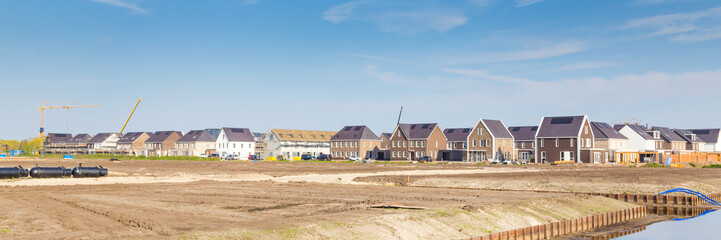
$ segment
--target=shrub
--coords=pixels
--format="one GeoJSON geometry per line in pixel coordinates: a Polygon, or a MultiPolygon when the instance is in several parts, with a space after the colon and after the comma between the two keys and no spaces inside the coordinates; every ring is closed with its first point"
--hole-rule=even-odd
{"type": "Polygon", "coordinates": [[[712,164],[710,165],[706,165],[702,167],[704,168],[721,168],[721,164],[712,164]]]}
{"type": "Polygon", "coordinates": [[[644,167],[665,167],[665,166],[658,163],[650,163],[643,166],[644,167]]]}

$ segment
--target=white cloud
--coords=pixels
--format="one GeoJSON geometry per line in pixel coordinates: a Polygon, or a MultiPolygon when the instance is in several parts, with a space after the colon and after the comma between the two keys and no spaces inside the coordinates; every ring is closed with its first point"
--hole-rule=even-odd
{"type": "Polygon", "coordinates": [[[259,3],[259,0],[243,0],[243,4],[246,5],[255,5],[259,3]]]}
{"type": "Polygon", "coordinates": [[[715,28],[705,29],[691,33],[684,34],[677,36],[671,38],[672,41],[681,42],[694,42],[705,41],[715,39],[721,39],[721,27],[715,28]]]}
{"type": "Polygon", "coordinates": [[[588,49],[588,44],[580,41],[570,40],[553,45],[532,49],[512,51],[483,54],[479,54],[474,56],[456,57],[443,61],[447,64],[483,63],[494,62],[520,61],[525,60],[535,60],[556,57],[581,52],[588,49]]]}
{"type": "Polygon", "coordinates": [[[388,83],[401,84],[407,84],[410,82],[402,76],[392,72],[383,72],[379,71],[377,66],[375,65],[367,65],[365,69],[367,75],[374,78],[381,80],[388,83]]]}
{"type": "Polygon", "coordinates": [[[581,70],[586,69],[590,69],[605,68],[615,66],[618,64],[614,62],[601,61],[598,61],[594,62],[583,62],[568,64],[560,67],[555,70],[564,71],[581,70]]]}
{"type": "Polygon", "coordinates": [[[703,18],[710,18],[721,17],[721,7],[718,7],[700,11],[683,13],[679,13],[662,15],[631,20],[621,27],[623,29],[645,27],[661,27],[671,25],[680,25],[685,23],[687,24],[703,18]]]}
{"type": "Polygon", "coordinates": [[[148,14],[150,11],[146,9],[140,7],[135,4],[130,3],[122,0],[91,0],[89,1],[101,3],[113,6],[118,7],[129,9],[131,13],[136,14],[148,14]]]}
{"type": "Polygon", "coordinates": [[[324,12],[323,17],[324,20],[337,24],[348,21],[357,21],[370,22],[376,24],[382,30],[388,32],[397,32],[414,34],[419,32],[432,31],[444,32],[466,23],[468,19],[461,9],[437,8],[420,8],[413,6],[409,8],[407,5],[402,5],[407,9],[400,9],[382,8],[389,3],[366,1],[354,1],[334,6],[324,12]],[[362,6],[370,5],[370,3],[374,3],[375,7],[381,6],[382,7],[374,10],[368,9],[358,9],[362,6]]]}
{"type": "Polygon", "coordinates": [[[443,68],[442,71],[449,73],[470,77],[480,79],[489,80],[506,83],[517,85],[527,85],[533,82],[527,79],[498,75],[493,75],[485,71],[481,70],[466,69],[452,68],[443,68]]]}
{"type": "Polygon", "coordinates": [[[482,8],[489,7],[495,4],[498,0],[468,0],[467,3],[474,6],[482,8]]]}
{"type": "Polygon", "coordinates": [[[517,0],[514,2],[516,2],[515,6],[518,7],[523,7],[531,5],[537,3],[544,1],[542,0],[517,0]]]}
{"type": "Polygon", "coordinates": [[[390,58],[378,56],[369,55],[355,54],[348,54],[347,56],[353,57],[366,58],[366,59],[379,60],[391,62],[400,63],[407,63],[408,61],[390,58]]]}

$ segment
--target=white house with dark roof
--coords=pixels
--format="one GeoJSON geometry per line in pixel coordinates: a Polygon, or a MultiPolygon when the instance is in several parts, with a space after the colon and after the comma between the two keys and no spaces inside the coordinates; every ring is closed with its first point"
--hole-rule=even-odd
{"type": "Polygon", "coordinates": [[[705,142],[704,147],[702,151],[707,152],[721,152],[721,129],[688,129],[693,133],[699,138],[705,142]]]}
{"type": "Polygon", "coordinates": [[[117,148],[117,143],[121,136],[119,133],[98,133],[92,138],[88,142],[88,154],[101,153],[113,153],[117,148]]]}
{"type": "Polygon", "coordinates": [[[212,134],[205,130],[192,130],[183,136],[175,142],[175,146],[172,152],[172,156],[206,156],[208,155],[206,151],[210,149],[214,149],[216,141],[212,134]]]}
{"type": "Polygon", "coordinates": [[[226,127],[221,129],[215,143],[216,153],[222,157],[226,157],[230,156],[234,159],[244,160],[248,160],[250,155],[255,155],[255,140],[251,131],[247,128],[230,128],[226,127]]]}

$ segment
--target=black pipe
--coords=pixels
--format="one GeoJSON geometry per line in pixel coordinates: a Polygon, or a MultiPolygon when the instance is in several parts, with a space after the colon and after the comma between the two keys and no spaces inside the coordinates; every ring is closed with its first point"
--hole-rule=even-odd
{"type": "Polygon", "coordinates": [[[30,168],[30,173],[29,173],[32,178],[56,178],[70,176],[72,175],[72,170],[68,169],[63,166],[59,167],[41,167],[37,166],[31,169],[30,168]]]}
{"type": "Polygon", "coordinates": [[[0,178],[4,179],[13,178],[27,177],[29,175],[29,171],[26,169],[22,168],[22,166],[16,166],[18,167],[6,168],[0,168],[0,178]]]}
{"type": "Polygon", "coordinates": [[[73,177],[77,178],[92,177],[101,177],[106,176],[108,175],[108,171],[107,169],[102,167],[103,166],[95,167],[82,167],[82,166],[81,162],[78,167],[75,167],[72,171],[72,173],[73,177]]]}

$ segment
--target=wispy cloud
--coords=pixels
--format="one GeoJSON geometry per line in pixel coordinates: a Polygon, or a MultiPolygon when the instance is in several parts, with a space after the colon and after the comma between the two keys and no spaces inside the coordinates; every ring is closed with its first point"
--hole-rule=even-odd
{"type": "Polygon", "coordinates": [[[705,41],[715,39],[721,39],[721,26],[716,28],[712,28],[704,29],[691,33],[687,33],[676,36],[671,38],[672,41],[681,42],[694,42],[705,41]]]}
{"type": "Polygon", "coordinates": [[[563,71],[569,71],[578,70],[591,69],[606,68],[615,66],[618,64],[615,62],[600,61],[596,61],[594,62],[583,62],[575,63],[564,65],[556,69],[556,70],[563,71]]]}
{"type": "Polygon", "coordinates": [[[101,3],[113,6],[118,7],[124,8],[130,10],[131,13],[136,14],[148,14],[151,12],[148,10],[140,7],[135,4],[127,2],[128,1],[118,0],[89,0],[93,2],[101,3]]]}
{"type": "Polygon", "coordinates": [[[515,6],[518,7],[523,7],[531,5],[537,3],[544,1],[542,0],[516,0],[515,2],[515,6]]]}
{"type": "Polygon", "coordinates": [[[363,6],[374,5],[382,5],[388,3],[371,1],[356,1],[338,5],[331,8],[324,12],[323,17],[324,20],[337,24],[348,21],[355,21],[370,22],[376,24],[382,31],[389,32],[397,32],[413,34],[428,31],[444,32],[466,23],[468,19],[461,9],[451,8],[428,8],[418,4],[412,5],[408,7],[404,4],[405,9],[388,10],[392,8],[379,8],[358,9],[363,6]]]}
{"type": "Polygon", "coordinates": [[[521,61],[524,60],[533,60],[549,58],[561,56],[586,51],[590,46],[584,42],[571,40],[548,46],[531,49],[500,52],[483,54],[479,54],[471,56],[457,56],[443,61],[447,64],[483,63],[496,62],[521,61]]]}
{"type": "Polygon", "coordinates": [[[488,80],[512,84],[517,85],[527,85],[532,83],[532,81],[527,79],[508,76],[496,75],[491,74],[486,71],[480,70],[469,69],[449,68],[443,68],[442,71],[448,73],[456,74],[479,79],[488,80]]]}
{"type": "Polygon", "coordinates": [[[703,26],[703,20],[708,19],[721,18],[721,7],[718,7],[710,9],[692,12],[668,14],[631,20],[619,28],[622,29],[635,29],[640,28],[653,29],[656,31],[646,34],[649,36],[656,36],[675,35],[677,36],[669,38],[673,41],[702,41],[719,38],[714,36],[718,26],[703,26]]]}
{"type": "Polygon", "coordinates": [[[374,78],[381,80],[388,83],[399,84],[403,84],[403,85],[411,83],[406,79],[406,78],[401,75],[391,72],[385,72],[379,71],[377,66],[375,65],[367,65],[365,69],[366,74],[371,77],[374,78]]]}
{"type": "Polygon", "coordinates": [[[385,61],[399,63],[407,63],[408,61],[390,58],[378,56],[369,55],[355,54],[349,54],[345,56],[364,58],[367,59],[368,59],[385,61]]]}

